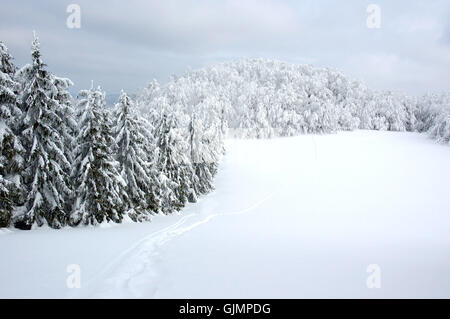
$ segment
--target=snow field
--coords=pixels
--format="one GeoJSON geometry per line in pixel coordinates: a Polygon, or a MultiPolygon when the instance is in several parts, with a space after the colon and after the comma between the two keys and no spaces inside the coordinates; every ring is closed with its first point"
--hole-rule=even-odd
{"type": "Polygon", "coordinates": [[[0,298],[20,297],[181,298],[316,298],[373,298],[450,297],[450,198],[447,193],[450,188],[450,148],[437,144],[422,134],[367,131],[356,131],[327,135],[314,135],[266,140],[227,140],[227,151],[215,180],[216,190],[195,204],[189,204],[179,215],[154,217],[152,223],[112,225],[97,227],[65,228],[59,231],[43,228],[28,232],[7,230],[0,235],[0,254],[3,259],[0,265],[0,298]],[[66,267],[71,264],[81,265],[81,289],[68,289],[66,267]],[[381,270],[381,289],[367,289],[366,282],[368,277],[367,266],[377,264],[381,270]]]}

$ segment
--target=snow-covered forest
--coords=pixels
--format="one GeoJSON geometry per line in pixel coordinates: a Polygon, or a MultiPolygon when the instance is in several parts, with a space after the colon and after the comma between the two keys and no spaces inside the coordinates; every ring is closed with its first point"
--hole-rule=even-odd
{"type": "Polygon", "coordinates": [[[41,55],[38,39],[34,38],[31,51],[31,63],[19,69],[13,63],[13,59],[5,45],[1,42],[1,96],[0,227],[7,227],[12,225],[23,229],[46,224],[53,228],[59,228],[66,225],[93,225],[104,222],[121,222],[126,215],[134,221],[149,220],[152,214],[169,214],[182,208],[188,201],[195,202],[199,195],[209,192],[212,188],[212,181],[222,151],[222,130],[212,127],[216,122],[213,113],[208,119],[205,110],[196,117],[193,113],[188,128],[184,129],[179,125],[184,119],[183,114],[175,112],[163,100],[158,113],[143,117],[138,114],[136,103],[123,91],[114,108],[106,108],[105,94],[100,87],[81,91],[75,99],[67,91],[72,82],[68,79],[58,77],[48,71],[41,55]]]}
{"type": "MultiPolygon", "coordinates": [[[[372,90],[360,82],[350,80],[341,73],[334,70],[259,59],[223,63],[195,71],[190,71],[180,77],[172,77],[167,85],[161,86],[155,80],[146,87],[138,98],[139,108],[144,115],[156,111],[161,112],[162,101],[166,101],[175,112],[183,112],[189,115],[202,109],[215,110],[220,121],[221,127],[227,127],[239,137],[262,138],[276,136],[292,136],[308,133],[329,133],[346,130],[361,129],[395,131],[429,132],[436,140],[445,144],[450,143],[450,92],[414,97],[407,96],[398,92],[383,92],[372,90]]],[[[185,123],[190,119],[187,115],[185,123]]]]}
{"type": "Polygon", "coordinates": [[[35,36],[31,49],[31,63],[20,68],[16,65],[5,44],[0,43],[0,227],[15,227],[23,229],[45,225],[55,228],[66,226],[93,225],[105,222],[121,222],[125,217],[135,221],[146,221],[156,214],[170,214],[181,209],[189,202],[196,202],[198,197],[214,189],[213,179],[224,151],[224,139],[229,135],[246,138],[264,138],[360,129],[421,132],[427,133],[439,143],[450,144],[450,93],[435,94],[413,97],[393,92],[381,92],[369,89],[360,82],[350,80],[337,71],[267,60],[246,60],[224,63],[195,71],[190,71],[180,77],[173,77],[163,86],[154,80],[133,99],[123,91],[113,109],[107,107],[103,90],[93,85],[73,98],[69,92],[72,82],[49,72],[41,54],[39,41],[35,36]]]}

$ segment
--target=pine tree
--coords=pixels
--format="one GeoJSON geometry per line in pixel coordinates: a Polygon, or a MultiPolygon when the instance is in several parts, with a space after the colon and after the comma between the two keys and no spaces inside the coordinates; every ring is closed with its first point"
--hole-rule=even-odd
{"type": "MultiPolygon", "coordinates": [[[[75,141],[75,137],[77,128],[77,124],[75,118],[75,113],[73,107],[73,99],[67,88],[74,85],[70,79],[53,76],[52,78],[54,86],[56,87],[56,92],[53,97],[58,103],[59,107],[56,109],[56,113],[61,119],[61,124],[56,128],[63,141],[64,147],[64,154],[69,163],[73,164],[73,149],[75,141]]],[[[65,210],[70,214],[72,207],[72,202],[73,184],[71,179],[70,181],[71,166],[64,168],[64,171],[69,180],[67,184],[70,189],[70,193],[65,200],[65,210]]]]}
{"type": "Polygon", "coordinates": [[[190,140],[190,155],[195,174],[192,183],[196,195],[205,194],[214,189],[213,182],[213,178],[217,170],[218,160],[223,151],[221,123],[220,118],[213,116],[212,122],[208,123],[206,119],[201,120],[197,114],[193,113],[189,126],[190,140]],[[204,124],[206,122],[208,127],[206,128],[204,124]]]}
{"type": "Polygon", "coordinates": [[[77,124],[75,120],[75,113],[73,107],[73,99],[71,95],[68,90],[70,86],[74,85],[70,79],[64,78],[59,77],[52,75],[52,80],[56,90],[54,93],[53,98],[57,101],[59,106],[56,110],[57,115],[61,118],[62,124],[57,128],[64,141],[65,149],[67,150],[66,155],[67,159],[72,163],[72,149],[75,137],[75,133],[77,128],[77,124]]]}
{"type": "Polygon", "coordinates": [[[79,96],[81,99],[78,106],[80,110],[78,134],[76,140],[76,147],[74,151],[74,163],[72,177],[75,183],[75,194],[73,210],[70,220],[72,225],[82,224],[86,225],[90,224],[95,225],[107,221],[120,222],[122,221],[128,198],[126,194],[126,183],[122,178],[119,172],[119,164],[114,157],[115,142],[113,138],[110,115],[105,108],[105,96],[99,87],[96,91],[92,88],[80,92],[79,96]]]}
{"type": "Polygon", "coordinates": [[[190,162],[185,153],[188,148],[181,136],[177,127],[177,117],[173,114],[169,116],[164,112],[156,128],[157,144],[157,154],[156,167],[160,174],[160,189],[158,194],[161,199],[161,208],[162,212],[167,214],[175,210],[179,210],[190,200],[192,201],[195,195],[192,186],[192,182],[193,170],[190,162]]]}
{"type": "Polygon", "coordinates": [[[198,169],[201,162],[201,157],[200,153],[201,147],[201,137],[200,126],[201,124],[197,118],[195,111],[191,116],[191,117],[188,129],[189,133],[190,158],[195,174],[193,175],[192,182],[194,192],[193,192],[190,200],[193,202],[197,202],[197,195],[203,193],[202,187],[200,184],[198,169]]]}
{"type": "Polygon", "coordinates": [[[53,96],[57,90],[52,80],[52,75],[45,70],[46,65],[42,62],[38,39],[35,37],[32,44],[32,65],[25,66],[18,74],[22,77],[23,89],[21,100],[21,106],[23,114],[20,123],[21,139],[25,152],[26,167],[22,173],[22,179],[25,185],[27,195],[24,206],[24,213],[18,216],[16,221],[30,226],[34,224],[41,226],[46,223],[51,227],[59,228],[65,224],[67,219],[67,212],[65,208],[65,200],[70,191],[67,173],[70,164],[66,157],[63,137],[59,133],[58,129],[64,121],[58,114],[60,106],[53,96]]]}
{"type": "Polygon", "coordinates": [[[157,211],[157,201],[151,196],[153,193],[152,187],[155,181],[152,175],[149,153],[151,150],[151,140],[148,139],[150,135],[147,131],[147,125],[138,115],[135,110],[135,106],[133,102],[123,90],[116,105],[116,112],[117,120],[115,130],[117,149],[117,159],[120,165],[120,172],[127,185],[126,190],[129,199],[128,208],[130,211],[130,217],[134,220],[144,220],[149,219],[148,215],[148,211],[157,211]]]}
{"type": "Polygon", "coordinates": [[[21,155],[23,150],[21,146],[20,141],[14,133],[16,122],[21,113],[18,107],[18,100],[17,95],[18,85],[14,77],[16,68],[12,62],[12,58],[5,44],[0,41],[0,227],[9,227],[14,206],[20,196],[20,179],[16,178],[23,162],[21,155]]]}

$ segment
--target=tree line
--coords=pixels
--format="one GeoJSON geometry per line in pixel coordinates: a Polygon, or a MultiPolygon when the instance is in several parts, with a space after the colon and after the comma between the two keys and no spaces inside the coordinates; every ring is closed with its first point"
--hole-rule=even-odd
{"type": "MultiPolygon", "coordinates": [[[[45,225],[55,228],[82,225],[94,225],[104,222],[121,222],[125,218],[140,221],[149,220],[153,214],[169,214],[180,209],[188,202],[195,202],[199,196],[213,190],[212,180],[217,170],[218,162],[223,151],[222,130],[203,126],[201,122],[202,115],[192,111],[187,127],[180,125],[182,114],[173,110],[164,100],[160,100],[161,105],[149,116],[141,116],[134,101],[123,90],[114,108],[107,108],[105,100],[105,94],[99,87],[81,91],[74,100],[68,90],[73,83],[68,79],[59,77],[49,72],[42,59],[38,37],[33,38],[30,63],[19,69],[13,63],[13,59],[4,43],[0,43],[0,227],[14,226],[23,229],[45,225]]],[[[208,123],[214,125],[218,119],[208,123]]]]}
{"type": "Polygon", "coordinates": [[[312,133],[331,133],[344,130],[364,129],[375,130],[427,132],[438,141],[448,145],[450,141],[450,92],[429,94],[420,97],[408,96],[400,92],[390,91],[378,91],[369,88],[361,82],[349,79],[336,70],[263,59],[246,59],[242,60],[226,62],[187,72],[181,76],[171,78],[167,84],[161,85],[154,80],[138,97],[143,113],[156,107],[153,102],[163,97],[169,100],[171,104],[185,110],[207,104],[212,108],[221,110],[219,116],[228,127],[232,136],[248,138],[262,138],[278,136],[290,136],[312,133]]]}

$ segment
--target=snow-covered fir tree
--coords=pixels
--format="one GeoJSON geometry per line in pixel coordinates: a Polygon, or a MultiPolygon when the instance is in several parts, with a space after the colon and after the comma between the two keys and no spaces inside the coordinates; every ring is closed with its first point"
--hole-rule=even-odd
{"type": "Polygon", "coordinates": [[[113,134],[110,114],[105,108],[105,96],[100,88],[94,89],[93,87],[89,90],[84,90],[79,93],[80,100],[78,107],[80,113],[78,117],[79,126],[75,144],[72,176],[74,183],[74,203],[70,221],[72,225],[85,224],[95,225],[106,221],[121,222],[127,209],[128,197],[126,193],[126,184],[119,171],[119,164],[114,157],[114,151],[116,146],[113,134]]]}
{"type": "Polygon", "coordinates": [[[21,112],[18,106],[18,99],[17,92],[19,85],[15,80],[16,67],[12,62],[12,58],[5,44],[0,41],[0,227],[6,227],[10,225],[13,210],[20,197],[21,187],[20,179],[18,175],[23,163],[22,155],[23,151],[20,141],[15,134],[17,121],[20,116],[21,112]]]}
{"type": "Polygon", "coordinates": [[[128,195],[128,200],[127,207],[130,212],[129,214],[132,219],[141,221],[149,218],[149,212],[156,212],[158,203],[154,196],[153,191],[156,187],[157,180],[152,170],[151,163],[154,145],[152,140],[148,131],[148,125],[136,111],[134,103],[128,95],[123,91],[121,91],[115,112],[117,118],[115,126],[115,136],[117,147],[117,159],[120,165],[120,172],[122,177],[126,183],[126,192],[128,195]]]}
{"type": "Polygon", "coordinates": [[[162,212],[166,214],[180,209],[189,201],[194,201],[196,197],[192,184],[193,169],[186,152],[188,148],[187,141],[182,138],[176,117],[172,112],[168,114],[167,109],[162,115],[156,126],[155,133],[157,140],[157,151],[156,168],[159,172],[160,189],[158,192],[158,196],[161,200],[160,208],[162,212]]]}
{"type": "Polygon", "coordinates": [[[192,114],[189,126],[190,156],[195,173],[193,181],[193,186],[196,194],[205,194],[214,189],[213,182],[213,178],[217,171],[218,162],[223,152],[222,125],[221,119],[215,112],[214,108],[208,110],[203,108],[210,106],[212,102],[199,104],[192,114]]]}
{"type": "Polygon", "coordinates": [[[70,79],[64,78],[59,77],[52,75],[52,80],[55,87],[56,91],[53,96],[54,99],[58,101],[59,107],[56,112],[62,120],[62,124],[58,128],[59,132],[62,137],[64,141],[66,152],[66,156],[71,163],[72,161],[72,149],[75,137],[75,133],[77,128],[77,124],[75,118],[75,112],[73,106],[73,99],[71,95],[68,90],[70,86],[74,85],[70,79]]]}
{"type": "Polygon", "coordinates": [[[53,77],[46,69],[46,65],[42,62],[38,38],[35,36],[32,45],[32,64],[26,66],[18,72],[22,86],[21,102],[22,116],[19,125],[20,136],[25,152],[26,165],[22,173],[22,179],[26,193],[26,197],[22,214],[15,216],[16,221],[28,225],[36,224],[40,226],[46,223],[51,227],[58,228],[64,225],[67,220],[68,213],[65,209],[65,200],[70,193],[70,186],[67,173],[70,164],[66,156],[64,138],[60,134],[59,128],[64,122],[59,113],[60,106],[59,101],[54,98],[57,89],[53,81],[53,77]]]}
{"type": "MultiPolygon", "coordinates": [[[[75,118],[75,114],[73,106],[73,99],[67,88],[74,85],[70,79],[58,77],[53,75],[52,79],[56,89],[56,91],[53,97],[58,102],[59,106],[56,111],[56,113],[61,119],[61,123],[57,128],[58,131],[64,143],[64,154],[69,163],[73,163],[73,149],[75,141],[75,135],[77,132],[77,124],[75,118]]],[[[66,197],[65,207],[68,212],[71,212],[72,206],[72,201],[73,184],[70,178],[71,170],[71,166],[65,168],[65,172],[69,178],[69,186],[71,191],[70,195],[66,197]]]]}

